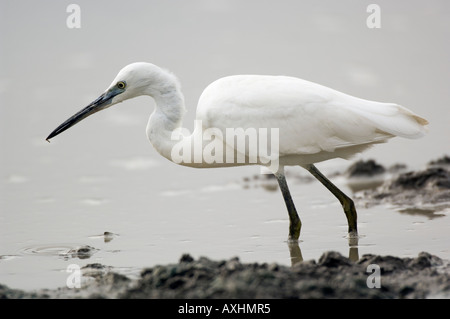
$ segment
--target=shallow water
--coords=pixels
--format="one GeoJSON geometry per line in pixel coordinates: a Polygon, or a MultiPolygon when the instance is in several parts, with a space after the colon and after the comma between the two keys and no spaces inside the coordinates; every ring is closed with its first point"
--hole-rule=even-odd
{"type": "MultiPolygon", "coordinates": [[[[2,38],[0,88],[0,141],[2,148],[0,159],[0,283],[25,289],[65,287],[69,264],[103,263],[125,274],[136,275],[142,267],[177,261],[183,253],[219,259],[237,256],[244,262],[275,262],[290,265],[291,259],[287,242],[288,219],[281,194],[269,184],[245,183],[244,177],[251,179],[260,171],[255,167],[203,170],[180,167],[161,158],[147,141],[144,130],[153,105],[150,99],[138,98],[87,119],[48,144],[44,139],[57,125],[91,101],[104,90],[121,67],[133,61],[149,61],[171,69],[181,80],[187,103],[186,127],[192,130],[196,102],[203,88],[218,77],[239,73],[285,74],[312,80],[360,97],[383,101],[395,101],[410,108],[430,121],[430,133],[420,140],[397,139],[368,151],[362,158],[374,158],[382,164],[405,163],[412,169],[422,168],[429,161],[447,153],[450,140],[449,119],[449,21],[444,13],[450,8],[447,0],[401,4],[381,1],[383,24],[380,30],[370,30],[365,26],[366,8],[345,2],[324,1],[318,4],[289,1],[275,7],[270,2],[196,1],[176,8],[168,1],[133,2],[126,8],[115,2],[78,2],[82,10],[81,30],[68,29],[65,23],[67,15],[65,4],[24,1],[0,3],[2,38]],[[95,248],[89,258],[71,253],[74,248],[87,246],[95,248]],[[108,16],[103,12],[108,4],[108,16]]],[[[357,253],[410,256],[426,251],[450,260],[449,211],[429,212],[400,207],[377,206],[369,208],[358,207],[360,238],[357,253]]],[[[300,246],[303,260],[316,259],[325,251],[334,250],[349,256],[345,217],[338,202],[321,184],[288,177],[288,182],[303,223],[300,246]]],[[[351,163],[337,160],[317,165],[329,173],[345,170],[351,163]]],[[[332,179],[350,195],[345,178],[332,179]]],[[[299,168],[293,168],[292,174],[308,175],[299,168]]]]}
{"type": "MultiPolygon", "coordinates": [[[[7,232],[2,232],[2,251],[0,282],[16,287],[27,289],[64,286],[68,275],[65,270],[71,264],[82,266],[92,263],[101,263],[127,275],[137,276],[142,267],[176,262],[183,253],[189,253],[196,258],[202,256],[219,259],[237,256],[244,262],[276,262],[288,265],[292,263],[287,242],[288,220],[281,194],[257,183],[244,183],[241,176],[249,170],[202,173],[192,170],[182,171],[164,162],[157,167],[141,169],[132,173],[126,169],[114,171],[109,183],[105,183],[106,178],[78,179],[72,175],[56,178],[67,180],[64,189],[80,189],[80,195],[62,193],[42,200],[36,197],[34,205],[15,203],[15,216],[3,216],[2,225],[7,232]],[[143,187],[143,182],[153,184],[146,176],[152,176],[153,170],[163,170],[167,180],[167,185],[143,187]],[[69,252],[84,245],[94,248],[90,256],[79,256],[69,252]]],[[[359,256],[367,253],[413,257],[423,250],[444,258],[450,258],[448,224],[449,211],[442,211],[437,214],[416,214],[392,207],[377,206],[367,209],[359,207],[359,229],[361,237],[356,252],[359,256]]],[[[339,203],[317,182],[301,182],[290,176],[291,191],[303,223],[300,246],[303,260],[318,259],[324,251],[335,250],[346,256],[352,254],[346,235],[347,225],[339,203]]],[[[348,192],[344,179],[340,177],[338,185],[348,192]]],[[[294,173],[302,174],[299,167],[294,173]]]]}

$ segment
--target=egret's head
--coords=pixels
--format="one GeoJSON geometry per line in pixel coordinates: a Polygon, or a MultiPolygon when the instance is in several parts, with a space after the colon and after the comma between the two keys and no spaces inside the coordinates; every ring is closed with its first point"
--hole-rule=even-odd
{"type": "Polygon", "coordinates": [[[110,106],[128,99],[142,95],[148,95],[158,99],[158,96],[167,94],[174,89],[179,90],[179,84],[177,78],[172,73],[161,68],[153,64],[144,62],[137,62],[125,66],[117,75],[109,87],[106,92],[111,91],[113,94],[118,93],[113,98],[110,106]]]}
{"type": "Polygon", "coordinates": [[[179,90],[178,82],[174,75],[152,64],[143,62],[137,62],[125,66],[118,74],[106,91],[86,107],[71,117],[55,129],[47,138],[48,140],[68,129],[90,115],[107,108],[113,105],[134,97],[142,95],[150,95],[156,99],[160,96],[166,94],[172,90],[179,90]]]}

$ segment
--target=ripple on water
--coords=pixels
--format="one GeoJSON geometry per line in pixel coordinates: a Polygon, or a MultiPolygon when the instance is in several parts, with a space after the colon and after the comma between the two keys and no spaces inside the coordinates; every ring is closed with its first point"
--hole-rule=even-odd
{"type": "Polygon", "coordinates": [[[54,256],[66,259],[74,258],[85,259],[89,258],[99,250],[88,245],[72,244],[50,244],[48,245],[35,245],[26,247],[20,250],[20,254],[25,255],[48,256],[54,256]]]}

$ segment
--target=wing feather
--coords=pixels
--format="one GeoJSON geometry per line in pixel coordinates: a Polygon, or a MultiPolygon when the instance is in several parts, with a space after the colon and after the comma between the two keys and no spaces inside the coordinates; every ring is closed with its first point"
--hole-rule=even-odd
{"type": "Polygon", "coordinates": [[[413,139],[424,134],[427,121],[401,106],[395,104],[375,102],[357,98],[315,83],[291,77],[279,76],[240,75],[223,78],[218,80],[207,87],[200,98],[197,110],[197,119],[201,120],[204,128],[214,127],[219,129],[225,134],[226,128],[256,128],[279,129],[279,156],[313,154],[325,151],[332,152],[340,148],[347,148],[357,145],[379,143],[397,135],[413,139]]]}

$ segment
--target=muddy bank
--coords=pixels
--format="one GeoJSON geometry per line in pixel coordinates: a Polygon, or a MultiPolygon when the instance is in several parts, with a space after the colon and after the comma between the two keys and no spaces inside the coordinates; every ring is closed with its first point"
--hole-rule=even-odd
{"type": "Polygon", "coordinates": [[[120,295],[121,298],[285,298],[398,298],[406,297],[417,298],[444,296],[450,297],[450,277],[449,268],[437,257],[424,253],[413,259],[404,259],[367,255],[355,263],[335,252],[326,252],[317,262],[313,260],[297,263],[292,268],[275,264],[241,264],[237,258],[218,262],[203,258],[194,261],[190,256],[184,256],[177,265],[163,266],[147,269],[142,272],[142,278],[132,287],[120,295]],[[367,285],[367,267],[371,264],[379,265],[383,282],[379,289],[370,289],[367,285]]]}
{"type": "MultiPolygon", "coordinates": [[[[450,159],[447,155],[442,158],[429,162],[426,168],[418,171],[407,171],[405,165],[397,165],[389,169],[390,173],[388,177],[384,175],[387,170],[377,163],[375,172],[369,177],[363,174],[362,175],[367,180],[379,181],[379,184],[372,187],[364,188],[355,193],[354,199],[357,204],[368,206],[383,204],[390,204],[398,207],[404,210],[429,212],[431,211],[436,212],[450,207],[450,159]]],[[[350,176],[348,180],[350,184],[361,178],[361,174],[356,178],[350,176]]],[[[361,166],[367,165],[367,162],[361,162],[361,166]]]]}
{"type": "Polygon", "coordinates": [[[109,270],[104,271],[107,267],[97,264],[88,265],[83,272],[83,276],[92,276],[93,280],[85,284],[79,289],[62,288],[55,290],[44,290],[31,293],[0,286],[0,298],[183,298],[191,299],[198,298],[273,298],[277,299],[292,298],[450,298],[450,265],[436,256],[421,252],[416,258],[399,258],[391,256],[364,255],[355,263],[336,252],[326,252],[317,261],[313,260],[297,263],[291,267],[275,264],[241,263],[237,257],[229,260],[215,261],[204,257],[194,260],[190,255],[183,255],[178,264],[161,265],[142,270],[140,279],[134,280],[109,270]],[[89,268],[100,269],[98,273],[89,268]]]}

